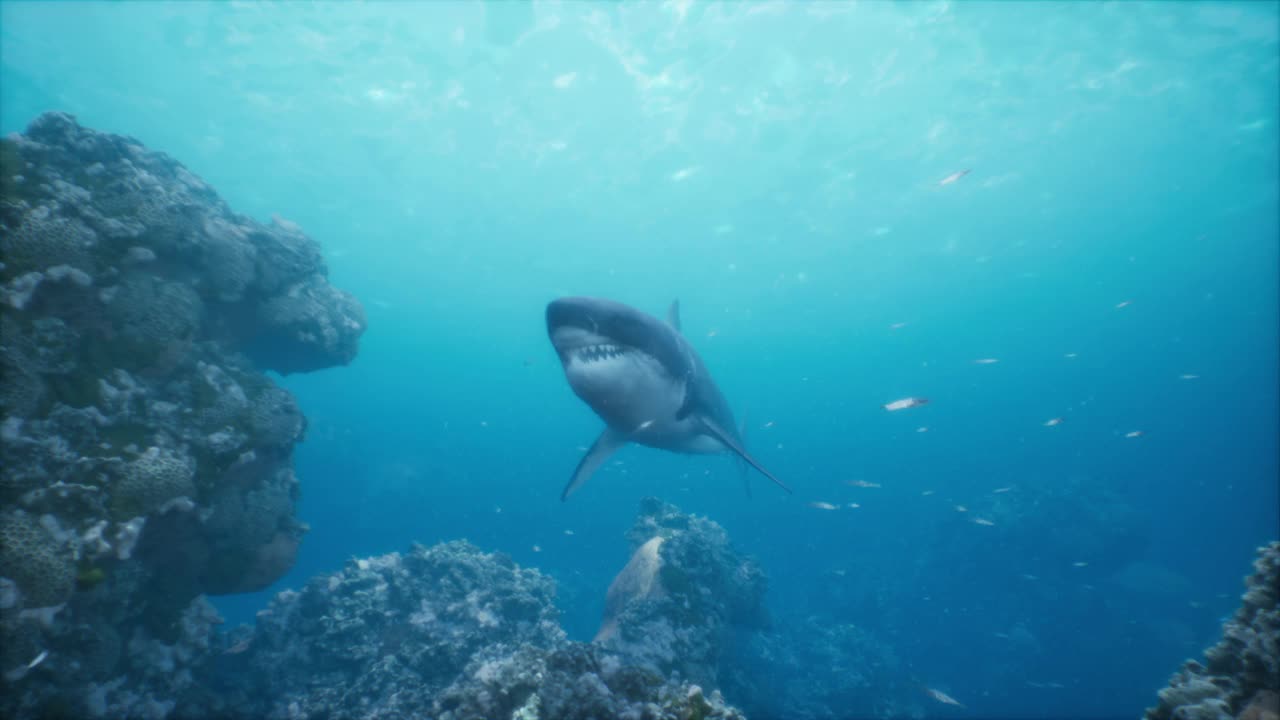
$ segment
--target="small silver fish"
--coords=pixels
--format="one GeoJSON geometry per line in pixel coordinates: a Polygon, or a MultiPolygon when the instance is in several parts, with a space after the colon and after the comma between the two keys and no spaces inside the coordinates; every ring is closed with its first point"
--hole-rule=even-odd
{"type": "Polygon", "coordinates": [[[42,650],[36,657],[27,664],[26,669],[28,670],[33,669],[42,663],[47,658],[49,654],[48,650],[42,650]]]}
{"type": "Polygon", "coordinates": [[[925,688],[925,691],[928,696],[939,703],[960,707],[964,707],[964,705],[944,692],[931,688],[925,688]]]}
{"type": "Polygon", "coordinates": [[[883,408],[889,411],[895,411],[917,407],[928,403],[930,401],[926,398],[914,397],[910,397],[897,400],[883,405],[883,408]]]}

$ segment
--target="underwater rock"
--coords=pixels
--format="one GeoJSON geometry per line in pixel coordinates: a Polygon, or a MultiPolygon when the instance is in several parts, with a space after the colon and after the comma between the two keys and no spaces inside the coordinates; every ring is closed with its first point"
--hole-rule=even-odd
{"type": "Polygon", "coordinates": [[[761,629],[769,624],[763,601],[768,581],[754,560],[739,555],[732,547],[723,528],[711,520],[681,513],[679,509],[654,497],[642,500],[639,516],[627,535],[634,555],[610,588],[605,615],[596,640],[604,649],[664,676],[675,675],[707,687],[717,687],[718,664],[734,628],[761,629]]]}
{"type": "Polygon", "coordinates": [[[292,396],[263,373],[320,369],[351,362],[366,321],[357,300],[329,285],[319,246],[292,224],[277,219],[266,225],[232,212],[213,189],[172,159],[129,138],[80,127],[70,115],[52,112],[38,117],[25,133],[0,140],[0,502],[0,662],[0,716],[165,716],[200,657],[201,632],[216,620],[200,595],[243,592],[268,586],[291,567],[304,527],[294,518],[298,483],[292,472],[292,451],[307,426],[292,396]]]}
{"type": "Polygon", "coordinates": [[[833,717],[884,718],[926,717],[928,713],[919,690],[908,682],[908,663],[893,647],[867,628],[832,616],[798,615],[780,618],[774,630],[739,637],[722,674],[722,690],[753,717],[773,717],[800,720],[820,720],[833,717]]]}
{"type": "Polygon", "coordinates": [[[1145,712],[1146,720],[1172,720],[1249,718],[1256,719],[1280,717],[1280,542],[1260,548],[1253,575],[1246,580],[1248,588],[1234,617],[1224,625],[1222,641],[1206,650],[1204,664],[1190,659],[1172,678],[1169,685],[1158,693],[1159,703],[1145,712]]]}
{"type": "Polygon", "coordinates": [[[552,718],[559,720],[595,720],[605,718],[630,718],[636,720],[745,720],[738,710],[726,704],[719,691],[706,692],[701,686],[668,680],[646,668],[624,664],[595,645],[574,642],[550,649],[527,646],[516,648],[498,646],[477,656],[458,680],[440,694],[431,717],[441,720],[468,720],[472,718],[510,718],[517,720],[552,718]]]}
{"type": "Polygon", "coordinates": [[[740,718],[718,695],[666,680],[650,671],[625,665],[595,646],[567,641],[558,621],[552,580],[535,569],[521,568],[505,555],[485,553],[464,541],[349,562],[341,572],[312,579],[302,591],[282,591],[259,617],[256,628],[236,631],[214,665],[208,688],[225,703],[217,711],[239,717],[293,718],[297,717],[372,718],[432,717],[442,720],[483,717],[560,718],[567,720],[610,717],[659,718],[740,718]]]}
{"type": "Polygon", "coordinates": [[[521,569],[502,554],[485,554],[463,541],[428,547],[416,546],[406,553],[352,561],[339,573],[313,579],[300,592],[283,591],[259,617],[247,650],[237,658],[262,685],[262,695],[248,697],[253,710],[248,716],[291,718],[299,708],[304,716],[317,716],[327,707],[338,717],[378,717],[385,713],[411,715],[429,710],[435,693],[453,681],[477,652],[494,644],[551,646],[564,640],[553,604],[554,582],[534,570],[521,569]],[[357,706],[347,706],[354,697],[362,698],[357,706]]]}

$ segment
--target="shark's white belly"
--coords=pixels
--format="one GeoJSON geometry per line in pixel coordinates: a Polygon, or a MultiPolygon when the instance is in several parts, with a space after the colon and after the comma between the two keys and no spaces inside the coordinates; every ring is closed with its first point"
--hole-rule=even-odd
{"type": "Polygon", "coordinates": [[[726,450],[720,442],[705,434],[697,420],[692,416],[679,420],[675,418],[685,399],[685,379],[670,376],[656,360],[642,353],[625,352],[607,345],[582,353],[571,354],[564,367],[566,376],[574,392],[594,410],[611,428],[637,443],[663,449],[688,453],[718,453],[726,450]]]}

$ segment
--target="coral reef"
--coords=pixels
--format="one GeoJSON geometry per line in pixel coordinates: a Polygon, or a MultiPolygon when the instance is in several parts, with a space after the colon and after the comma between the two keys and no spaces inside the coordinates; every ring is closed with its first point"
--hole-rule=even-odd
{"type": "Polygon", "coordinates": [[[1280,542],[1260,548],[1254,574],[1247,579],[1247,590],[1234,617],[1224,625],[1222,641],[1205,651],[1205,663],[1189,660],[1172,678],[1169,685],[1158,693],[1159,703],[1145,712],[1146,720],[1227,720],[1231,718],[1280,718],[1280,542]]]}
{"type": "Polygon", "coordinates": [[[274,385],[263,371],[294,372],[346,364],[353,358],[366,321],[358,301],[328,284],[318,245],[292,224],[278,220],[266,225],[233,213],[209,186],[172,159],[125,137],[88,130],[63,113],[39,116],[24,133],[0,141],[0,507],[0,716],[160,716],[190,689],[216,617],[200,595],[249,591],[267,586],[289,569],[304,529],[293,514],[299,485],[292,471],[292,450],[305,431],[305,421],[290,393],[274,385]]]}
{"type": "Polygon", "coordinates": [[[438,720],[463,720],[480,717],[508,717],[517,720],[552,718],[559,720],[593,720],[601,718],[626,718],[634,720],[742,720],[741,712],[726,704],[719,691],[706,692],[701,686],[667,680],[645,668],[625,664],[592,644],[571,643],[552,649],[525,646],[515,649],[500,647],[476,657],[458,681],[442,691],[434,707],[438,720]]]}
{"type": "Polygon", "coordinates": [[[627,535],[632,548],[632,559],[611,586],[601,630],[595,639],[604,649],[664,676],[676,676],[710,687],[717,686],[719,661],[734,628],[760,629],[769,626],[763,602],[768,580],[754,560],[739,555],[731,546],[723,528],[711,520],[681,513],[676,507],[653,497],[642,500],[639,516],[627,535]]]}
{"type": "Polygon", "coordinates": [[[566,720],[611,717],[645,719],[738,718],[717,693],[666,679],[646,669],[628,665],[593,645],[566,641],[553,603],[554,582],[536,570],[521,568],[504,555],[484,553],[464,541],[349,562],[341,572],[311,580],[303,590],[282,592],[259,617],[256,627],[232,633],[211,674],[209,698],[219,698],[220,706],[193,704],[200,711],[251,717],[403,718],[422,717],[457,720],[481,717],[556,718],[566,720]]]}
{"type": "Polygon", "coordinates": [[[926,712],[919,689],[910,685],[908,662],[871,630],[839,619],[810,615],[781,617],[776,630],[737,638],[732,656],[722,673],[722,689],[752,716],[813,720],[836,717],[879,718],[924,717],[926,712]]]}
{"type": "Polygon", "coordinates": [[[495,644],[553,645],[563,639],[553,604],[554,584],[536,571],[520,569],[504,556],[484,554],[462,541],[429,548],[416,546],[408,553],[351,561],[341,573],[313,579],[301,592],[282,592],[260,616],[250,646],[241,658],[264,687],[262,715],[288,718],[298,707],[307,717],[343,705],[346,696],[359,696],[370,711],[365,716],[426,711],[435,693],[453,680],[479,650],[495,644]]]}
{"type": "Polygon", "coordinates": [[[0,577],[10,578],[24,594],[24,599],[33,607],[46,607],[58,605],[66,601],[72,594],[75,576],[75,561],[70,547],[42,525],[37,519],[19,510],[0,515],[0,577]]]}

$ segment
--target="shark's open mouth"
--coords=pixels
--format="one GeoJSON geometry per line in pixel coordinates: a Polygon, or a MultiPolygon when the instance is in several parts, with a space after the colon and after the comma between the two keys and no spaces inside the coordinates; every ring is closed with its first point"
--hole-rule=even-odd
{"type": "Polygon", "coordinates": [[[574,357],[578,362],[587,363],[592,363],[622,356],[626,353],[626,349],[622,346],[611,344],[599,344],[593,345],[585,346],[574,351],[574,357]]]}

